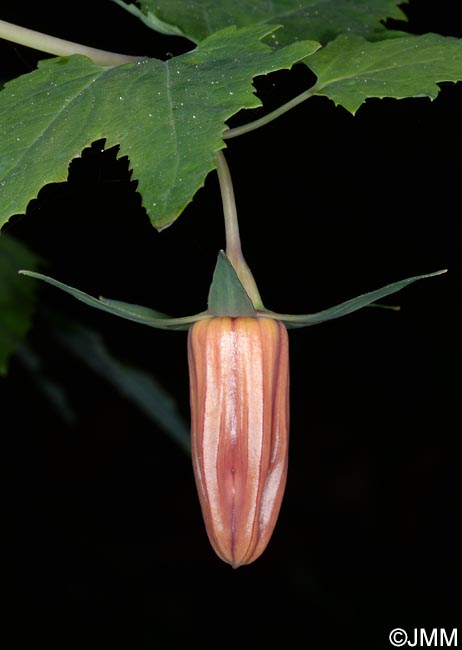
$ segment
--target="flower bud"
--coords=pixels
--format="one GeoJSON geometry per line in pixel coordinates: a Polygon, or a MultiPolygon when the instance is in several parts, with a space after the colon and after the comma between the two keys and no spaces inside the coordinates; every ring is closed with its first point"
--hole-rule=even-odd
{"type": "Polygon", "coordinates": [[[268,318],[236,317],[218,317],[196,322],[189,331],[188,346],[192,426],[192,452],[194,473],[206,528],[211,544],[220,558],[235,567],[253,562],[265,550],[275,526],[285,487],[287,471],[289,420],[289,367],[287,330],[281,322],[268,318]]]}

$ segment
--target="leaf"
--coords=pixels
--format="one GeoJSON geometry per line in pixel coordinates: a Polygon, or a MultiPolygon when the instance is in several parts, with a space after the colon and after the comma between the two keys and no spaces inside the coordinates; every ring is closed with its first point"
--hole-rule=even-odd
{"type": "Polygon", "coordinates": [[[131,401],[163,430],[185,451],[189,454],[190,450],[189,429],[180,414],[176,402],[166,390],[149,374],[137,368],[122,363],[115,358],[107,348],[100,334],[90,329],[74,325],[70,327],[53,329],[52,333],[62,346],[95,372],[119,390],[125,397],[131,401]]]}
{"type": "Polygon", "coordinates": [[[446,269],[427,274],[415,276],[387,285],[381,288],[361,295],[340,304],[317,313],[301,315],[297,315],[279,314],[271,313],[271,317],[284,322],[288,328],[295,328],[309,326],[321,323],[344,316],[370,305],[380,299],[397,292],[416,281],[440,275],[447,272],[446,269]]]}
{"type": "Polygon", "coordinates": [[[169,34],[180,34],[197,43],[216,31],[231,25],[242,26],[267,24],[282,25],[284,30],[272,35],[271,45],[284,45],[299,40],[312,39],[325,44],[343,32],[361,35],[372,40],[386,37],[386,30],[381,22],[387,18],[405,20],[406,16],[398,6],[405,3],[399,0],[203,0],[140,0],[141,11],[132,3],[127,5],[121,0],[113,0],[119,5],[135,15],[154,30],[169,34]]]}
{"type": "Polygon", "coordinates": [[[6,374],[8,359],[22,343],[31,325],[35,299],[35,283],[31,283],[26,286],[17,275],[18,268],[25,265],[34,268],[38,266],[39,259],[22,244],[3,234],[0,238],[0,375],[6,374]]]}
{"type": "Polygon", "coordinates": [[[159,33],[167,35],[184,36],[184,34],[179,28],[174,25],[171,25],[161,20],[154,14],[148,10],[146,14],[135,5],[133,4],[127,4],[122,0],[112,0],[117,4],[140,20],[149,27],[159,33]]]}
{"type": "Polygon", "coordinates": [[[235,317],[255,317],[256,313],[251,301],[240,281],[233,267],[224,251],[220,251],[218,256],[208,297],[208,310],[211,315],[218,317],[224,316],[235,317]]]}
{"type": "Polygon", "coordinates": [[[426,97],[434,99],[440,90],[437,84],[446,81],[457,81],[462,79],[462,39],[441,36],[436,34],[427,34],[422,36],[411,36],[373,43],[368,42],[357,36],[340,36],[309,59],[309,66],[318,78],[312,93],[328,97],[354,114],[362,103],[369,97],[385,98],[426,97]]]}
{"type": "Polygon", "coordinates": [[[26,345],[22,345],[18,350],[16,354],[17,358],[29,374],[31,380],[36,388],[58,413],[65,423],[71,425],[75,423],[76,419],[76,415],[73,409],[69,395],[69,391],[58,382],[48,377],[40,355],[41,350],[36,351],[26,345]]]}
{"type": "Polygon", "coordinates": [[[39,273],[23,270],[18,271],[22,275],[41,280],[64,291],[83,303],[100,310],[125,319],[160,329],[188,330],[192,323],[209,317],[205,312],[197,315],[175,318],[170,317],[149,308],[120,301],[103,298],[97,298],[52,278],[39,273]]]}
{"type": "Polygon", "coordinates": [[[221,137],[226,120],[243,108],[259,107],[262,102],[253,94],[252,77],[290,66],[319,48],[315,42],[300,42],[276,51],[259,41],[275,29],[266,25],[239,29],[232,27],[211,36],[195,50],[166,61],[150,59],[115,67],[100,67],[81,55],[42,61],[37,70],[8,83],[0,94],[0,226],[11,214],[22,213],[44,184],[66,180],[69,162],[94,141],[105,137],[108,146],[120,144],[120,154],[128,156],[146,209],[155,227],[162,229],[174,221],[203,184],[206,176],[215,167],[214,153],[225,146],[221,137]]]}

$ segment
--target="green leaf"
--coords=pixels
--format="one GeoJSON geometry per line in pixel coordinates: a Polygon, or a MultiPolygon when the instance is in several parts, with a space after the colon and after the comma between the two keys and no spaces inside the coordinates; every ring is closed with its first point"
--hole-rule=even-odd
{"type": "Polygon", "coordinates": [[[361,35],[372,40],[385,37],[387,31],[381,22],[387,18],[406,20],[399,6],[405,3],[401,0],[205,0],[140,0],[141,11],[132,3],[127,5],[121,0],[113,0],[118,4],[134,14],[154,30],[171,34],[182,34],[194,42],[199,42],[211,34],[229,25],[244,26],[262,24],[282,25],[284,29],[272,36],[271,45],[278,45],[291,43],[297,40],[313,39],[325,44],[343,32],[361,35]]]}
{"type": "Polygon", "coordinates": [[[211,315],[218,317],[226,316],[233,317],[255,317],[256,313],[251,300],[246,292],[237,275],[232,265],[224,251],[220,251],[218,255],[217,262],[214,272],[208,298],[208,310],[211,315]]]}
{"type": "Polygon", "coordinates": [[[340,36],[309,59],[309,66],[318,77],[317,83],[313,89],[314,94],[325,96],[344,107],[354,114],[362,103],[369,97],[383,98],[428,97],[433,99],[438,95],[440,82],[462,80],[462,39],[441,36],[436,34],[427,34],[422,36],[411,36],[370,43],[357,36],[340,36]]]}
{"type": "Polygon", "coordinates": [[[41,356],[42,349],[36,351],[24,343],[17,351],[16,356],[18,360],[29,374],[29,378],[36,388],[55,410],[65,423],[71,425],[75,423],[76,419],[76,415],[72,406],[68,390],[57,381],[47,376],[46,365],[45,368],[41,356]]]}
{"type": "Polygon", "coordinates": [[[448,270],[441,270],[436,272],[412,277],[387,285],[381,288],[361,295],[340,304],[317,313],[300,315],[277,314],[273,312],[268,315],[285,323],[288,328],[298,328],[318,324],[347,315],[372,304],[376,301],[387,296],[397,292],[416,281],[437,276],[446,273],[448,270]]]}
{"type": "Polygon", "coordinates": [[[259,40],[276,29],[267,25],[238,29],[232,27],[213,35],[193,51],[166,61],[148,59],[116,67],[100,67],[80,55],[42,61],[37,70],[8,83],[0,94],[0,184],[2,199],[0,207],[0,226],[11,214],[22,213],[44,184],[66,180],[69,162],[94,141],[105,137],[108,146],[120,144],[120,154],[128,156],[145,207],[155,227],[162,229],[174,221],[203,184],[206,176],[215,166],[214,153],[225,146],[222,137],[226,120],[243,108],[259,107],[262,102],[255,96],[251,80],[256,76],[291,66],[319,48],[315,42],[302,42],[274,51],[259,40]]]}
{"type": "Polygon", "coordinates": [[[187,330],[195,322],[209,317],[205,312],[191,316],[172,318],[152,309],[142,306],[131,304],[116,300],[112,300],[104,298],[97,298],[65,284],[48,276],[35,272],[21,270],[18,272],[22,275],[41,280],[51,285],[64,291],[83,303],[100,310],[125,319],[160,329],[187,330]]]}
{"type": "Polygon", "coordinates": [[[139,19],[150,28],[158,32],[166,35],[185,36],[183,32],[177,26],[169,24],[163,21],[150,11],[148,10],[146,14],[135,5],[133,4],[127,4],[122,0],[112,0],[118,5],[139,19]]]}
{"type": "Polygon", "coordinates": [[[0,375],[6,374],[8,359],[22,343],[31,325],[32,317],[35,301],[35,283],[26,285],[22,282],[17,273],[20,267],[26,265],[33,268],[38,266],[39,261],[38,257],[31,253],[25,246],[3,234],[0,238],[0,375]]]}
{"type": "Polygon", "coordinates": [[[121,394],[131,401],[163,430],[185,451],[190,454],[190,447],[189,428],[184,421],[179,412],[176,402],[166,390],[149,374],[139,369],[123,363],[116,359],[107,348],[100,334],[90,329],[73,325],[74,326],[51,330],[54,336],[64,348],[70,352],[92,370],[118,389],[121,394]]]}

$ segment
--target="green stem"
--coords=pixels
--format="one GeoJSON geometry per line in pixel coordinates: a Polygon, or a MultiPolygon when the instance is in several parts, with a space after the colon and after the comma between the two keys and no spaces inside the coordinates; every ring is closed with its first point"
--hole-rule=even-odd
{"type": "Polygon", "coordinates": [[[226,244],[226,254],[244,288],[252,302],[255,309],[259,310],[264,309],[263,303],[251,271],[246,262],[242,253],[234,191],[230,172],[224,155],[222,151],[217,151],[215,155],[216,164],[222,199],[225,224],[226,244]]]}
{"type": "Polygon", "coordinates": [[[231,128],[223,132],[222,137],[224,139],[228,139],[239,136],[259,128],[269,123],[311,97],[315,94],[314,86],[312,87],[271,112],[265,116],[254,121],[239,127],[231,128]]]}
{"type": "Polygon", "coordinates": [[[38,50],[59,56],[68,56],[74,54],[81,54],[87,56],[96,64],[102,66],[111,66],[129,63],[136,61],[139,57],[121,54],[97,49],[55,37],[10,23],[0,19],[0,38],[38,50]]]}

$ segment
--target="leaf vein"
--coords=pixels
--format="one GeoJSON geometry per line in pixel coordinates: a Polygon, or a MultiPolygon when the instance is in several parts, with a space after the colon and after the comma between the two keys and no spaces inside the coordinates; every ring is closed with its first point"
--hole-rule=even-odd
{"type": "Polygon", "coordinates": [[[9,175],[14,172],[15,168],[21,165],[24,160],[29,154],[40,142],[62,114],[69,109],[73,102],[75,102],[77,98],[90,88],[93,83],[102,75],[108,71],[108,69],[102,69],[96,78],[93,74],[91,80],[84,86],[79,88],[79,90],[72,99],[65,103],[53,117],[51,121],[46,126],[38,135],[30,145],[24,149],[20,157],[14,161],[11,167],[3,174],[3,178],[5,178],[9,175]]]}
{"type": "Polygon", "coordinates": [[[174,106],[171,92],[172,82],[170,72],[170,67],[169,62],[166,62],[166,94],[170,113],[168,121],[170,125],[173,138],[173,142],[175,150],[175,166],[172,178],[167,192],[163,200],[168,200],[176,181],[178,174],[179,167],[178,136],[176,123],[174,115],[174,106]]]}

